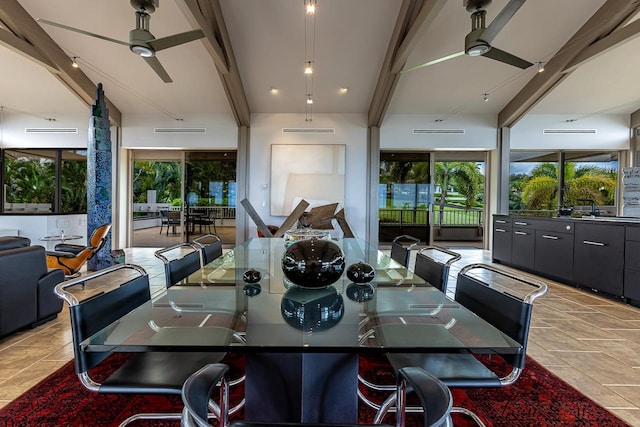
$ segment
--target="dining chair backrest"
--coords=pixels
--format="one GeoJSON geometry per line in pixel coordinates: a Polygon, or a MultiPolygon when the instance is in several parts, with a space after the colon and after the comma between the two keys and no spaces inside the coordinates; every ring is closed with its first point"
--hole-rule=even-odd
{"type": "Polygon", "coordinates": [[[390,254],[391,258],[402,265],[403,267],[408,268],[409,266],[411,249],[417,245],[421,241],[413,236],[407,235],[402,235],[393,239],[391,246],[391,250],[390,254]]]}
{"type": "Polygon", "coordinates": [[[190,243],[182,243],[158,250],[154,252],[155,256],[163,261],[165,269],[165,275],[166,287],[168,288],[180,282],[201,268],[201,260],[200,249],[197,245],[190,243]]]}
{"type": "Polygon", "coordinates": [[[461,258],[460,254],[438,246],[434,246],[430,245],[420,250],[416,255],[416,259],[414,267],[414,273],[444,293],[446,292],[451,264],[457,261],[461,258]]]}
{"type": "Polygon", "coordinates": [[[201,263],[202,267],[220,257],[223,253],[222,242],[220,238],[216,235],[212,234],[207,234],[194,239],[193,243],[199,246],[201,254],[201,263]]]}
{"type": "Polygon", "coordinates": [[[75,361],[75,369],[78,374],[86,372],[110,355],[112,351],[98,352],[86,352],[81,349],[81,343],[88,338],[106,327],[150,299],[150,292],[148,276],[141,267],[133,267],[129,265],[118,265],[104,272],[104,276],[115,274],[115,271],[125,268],[134,268],[139,275],[125,282],[118,287],[105,293],[100,293],[86,300],[69,305],[70,313],[75,361]]]}
{"type": "Polygon", "coordinates": [[[527,345],[533,305],[533,300],[547,291],[546,285],[486,264],[473,264],[463,268],[458,276],[455,294],[455,300],[517,342],[522,346],[522,350],[519,354],[507,355],[502,355],[507,362],[516,368],[522,369],[525,365],[527,345]],[[518,297],[510,285],[517,287],[523,286],[534,286],[533,291],[527,292],[525,297],[518,297]],[[482,275],[474,274],[474,271],[483,270],[482,275]]]}

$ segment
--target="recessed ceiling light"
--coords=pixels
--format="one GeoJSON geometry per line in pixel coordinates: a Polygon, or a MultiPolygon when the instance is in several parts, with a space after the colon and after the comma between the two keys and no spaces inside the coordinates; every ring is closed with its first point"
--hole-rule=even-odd
{"type": "Polygon", "coordinates": [[[343,87],[339,89],[339,91],[342,95],[343,94],[347,93],[349,89],[347,87],[343,87]]]}
{"type": "Polygon", "coordinates": [[[270,88],[270,92],[272,95],[276,95],[280,92],[279,91],[277,88],[273,87],[270,88]]]}

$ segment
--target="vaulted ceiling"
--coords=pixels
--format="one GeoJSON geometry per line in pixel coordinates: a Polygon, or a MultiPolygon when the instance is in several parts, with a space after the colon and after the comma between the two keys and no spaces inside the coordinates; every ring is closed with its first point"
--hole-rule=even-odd
{"type": "MultiPolygon", "coordinates": [[[[631,114],[640,107],[640,85],[636,84],[640,24],[635,19],[640,2],[623,0],[527,0],[492,41],[492,45],[535,64],[545,62],[545,71],[539,74],[535,65],[524,70],[484,57],[461,56],[409,72],[403,70],[464,49],[464,37],[471,29],[470,14],[459,0],[317,0],[314,36],[313,113],[367,113],[370,125],[381,126],[386,114],[429,114],[445,118],[460,114],[495,114],[497,126],[511,126],[527,113],[563,114],[581,116],[605,113],[631,114]]],[[[1,65],[0,103],[6,110],[46,117],[84,112],[93,99],[96,83],[101,82],[112,105],[112,121],[120,125],[127,114],[162,114],[177,120],[190,114],[233,113],[237,123],[249,125],[251,113],[305,113],[307,89],[303,69],[305,58],[305,16],[303,0],[162,0],[150,19],[150,31],[159,38],[201,27],[206,37],[156,53],[173,82],[165,84],[142,59],[122,45],[37,21],[48,20],[128,43],[129,31],[135,27],[135,10],[127,0],[3,0],[0,5],[0,61],[1,65]],[[71,57],[76,57],[80,68],[71,68],[71,57]]],[[[487,8],[487,25],[510,2],[506,0],[494,0],[487,8]]]]}

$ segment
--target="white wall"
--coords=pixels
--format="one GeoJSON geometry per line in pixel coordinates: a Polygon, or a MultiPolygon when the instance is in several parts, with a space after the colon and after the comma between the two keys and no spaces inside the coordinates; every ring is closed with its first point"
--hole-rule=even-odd
{"type": "Polygon", "coordinates": [[[55,115],[55,121],[49,121],[42,117],[27,114],[7,112],[3,113],[2,136],[0,143],[0,147],[5,148],[75,148],[86,149],[88,137],[89,117],[90,112],[88,108],[85,117],[78,115],[55,115]],[[77,133],[39,133],[35,134],[31,133],[25,133],[25,128],[34,128],[38,129],[49,128],[53,129],[68,128],[78,128],[77,133]]]}
{"type": "Polygon", "coordinates": [[[17,229],[19,232],[19,236],[28,237],[31,241],[32,245],[39,245],[43,246],[47,249],[52,250],[56,244],[61,242],[49,242],[41,241],[40,238],[52,235],[60,235],[63,230],[65,235],[81,235],[82,239],[70,241],[67,243],[86,245],[87,241],[87,223],[86,214],[74,214],[70,215],[5,215],[1,216],[1,229],[17,229]]]}
{"type": "Polygon", "coordinates": [[[418,150],[491,150],[497,147],[497,131],[496,127],[497,119],[496,115],[458,115],[448,118],[442,122],[435,122],[443,115],[421,115],[391,114],[386,116],[380,130],[380,144],[382,150],[395,149],[418,150]],[[440,130],[463,129],[465,134],[413,134],[413,129],[429,129],[440,130]]]}
{"type": "MultiPolygon", "coordinates": [[[[253,114],[251,124],[248,168],[249,172],[249,188],[247,197],[266,224],[281,225],[286,217],[274,217],[270,215],[269,197],[270,193],[271,144],[346,144],[345,211],[351,227],[357,236],[366,237],[366,197],[367,129],[366,114],[313,114],[313,122],[305,122],[305,114],[253,114]],[[335,128],[335,134],[301,134],[283,133],[282,128],[335,128]]],[[[255,224],[249,220],[246,231],[249,238],[257,235],[255,224]]]]}
{"type": "Polygon", "coordinates": [[[179,122],[165,115],[125,114],[123,118],[122,137],[123,148],[133,149],[138,148],[146,148],[165,149],[169,148],[180,149],[235,149],[237,145],[237,138],[238,132],[236,122],[231,114],[191,114],[185,117],[183,121],[179,122]],[[154,133],[154,128],[167,128],[177,130],[187,128],[204,128],[206,133],[154,133]]]}
{"type": "Polygon", "coordinates": [[[630,126],[630,116],[626,114],[595,115],[571,122],[566,122],[568,115],[555,115],[529,114],[519,121],[511,130],[511,150],[543,150],[547,149],[584,150],[625,150],[629,148],[631,135],[630,126]],[[596,134],[543,134],[543,129],[596,129],[596,134]]]}

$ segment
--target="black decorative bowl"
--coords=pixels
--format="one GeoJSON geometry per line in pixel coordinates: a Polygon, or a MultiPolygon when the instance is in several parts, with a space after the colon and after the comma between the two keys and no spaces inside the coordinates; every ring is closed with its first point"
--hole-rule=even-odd
{"type": "Polygon", "coordinates": [[[344,303],[343,298],[332,285],[318,289],[307,289],[299,287],[292,287],[285,292],[281,301],[281,313],[286,323],[295,328],[307,332],[319,331],[328,329],[339,323],[343,316],[344,312],[344,303]]]}
{"type": "Polygon", "coordinates": [[[374,268],[370,265],[366,263],[362,262],[357,262],[349,266],[346,271],[348,279],[355,283],[365,283],[369,282],[374,279],[376,273],[374,268]]]}
{"type": "Polygon", "coordinates": [[[368,301],[372,299],[375,293],[373,286],[367,283],[360,284],[356,283],[350,283],[346,288],[345,293],[350,300],[360,303],[368,301]]]}
{"type": "Polygon", "coordinates": [[[256,283],[260,281],[262,276],[260,272],[254,269],[249,269],[244,272],[243,277],[243,281],[247,283],[256,283]]]}
{"type": "Polygon", "coordinates": [[[321,288],[326,287],[334,283],[340,278],[344,271],[345,261],[342,251],[338,245],[332,241],[313,238],[297,241],[287,248],[282,257],[282,270],[287,280],[298,286],[306,288],[321,288]]]}
{"type": "Polygon", "coordinates": [[[248,296],[250,297],[257,296],[261,291],[261,285],[257,283],[246,283],[243,287],[243,293],[248,296]]]}

